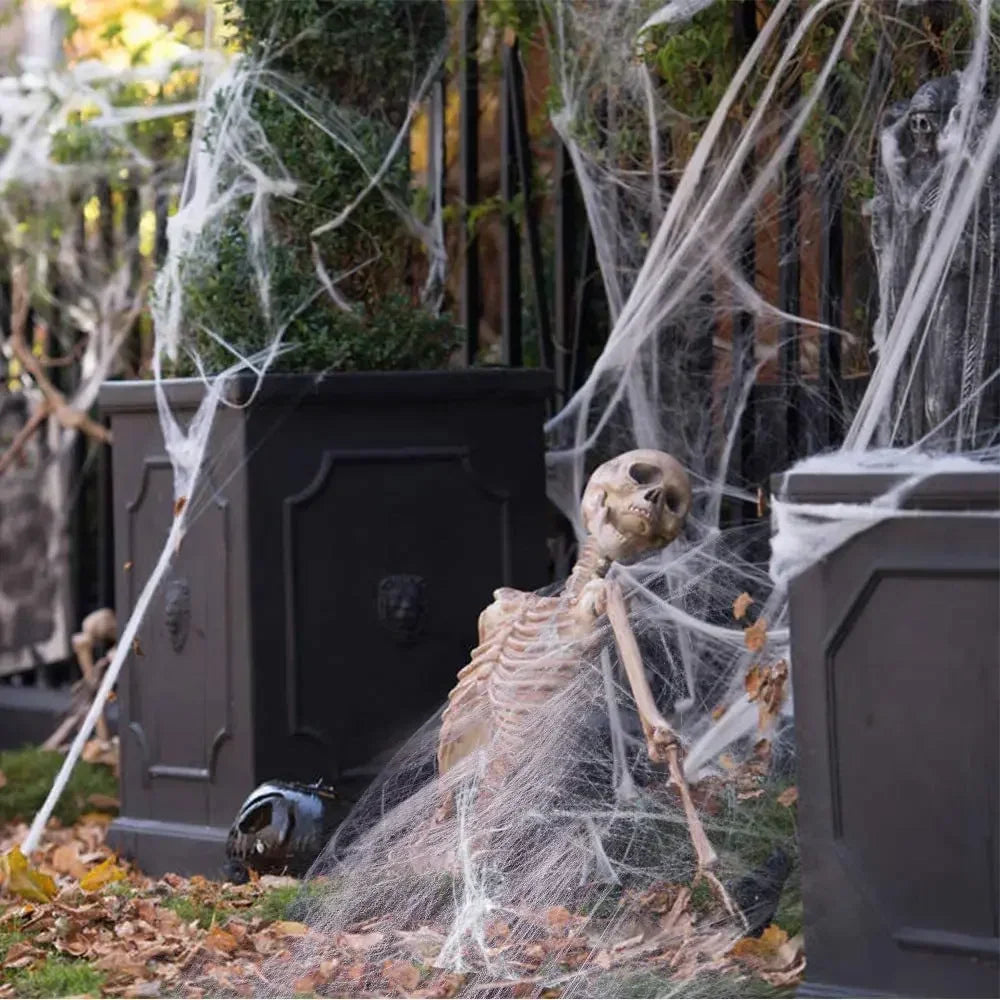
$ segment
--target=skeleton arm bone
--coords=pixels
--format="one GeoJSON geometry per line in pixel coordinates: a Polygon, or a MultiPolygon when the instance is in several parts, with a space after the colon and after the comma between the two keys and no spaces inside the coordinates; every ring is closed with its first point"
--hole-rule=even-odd
{"type": "Polygon", "coordinates": [[[617,581],[606,581],[607,612],[646,737],[649,756],[654,762],[667,764],[671,781],[677,788],[681,798],[691,838],[698,860],[699,868],[705,870],[715,863],[717,856],[703,829],[680,765],[678,740],[671,727],[658,710],[647,680],[637,642],[628,620],[628,614],[623,595],[617,581]]]}

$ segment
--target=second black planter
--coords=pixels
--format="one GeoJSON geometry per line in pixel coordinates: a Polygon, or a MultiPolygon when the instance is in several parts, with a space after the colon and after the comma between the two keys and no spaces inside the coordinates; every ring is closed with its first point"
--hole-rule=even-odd
{"type": "MultiPolygon", "coordinates": [[[[200,491],[189,499],[191,526],[141,629],[121,682],[122,814],[113,824],[110,839],[147,872],[216,873],[223,863],[225,835],[244,797],[263,779],[355,781],[429,716],[443,700],[476,640],[477,617],[499,585],[534,588],[547,583],[543,421],[551,377],[540,371],[473,370],[453,372],[268,377],[251,407],[219,409],[200,491]]],[[[124,623],[161,549],[173,512],[172,472],[163,448],[151,383],[108,383],[100,402],[112,425],[118,616],[124,623]]],[[[193,413],[204,389],[197,381],[179,380],[166,386],[174,408],[193,413]]],[[[251,383],[235,382],[230,401],[245,402],[251,383]]]]}
{"type": "MultiPolygon", "coordinates": [[[[793,579],[789,589],[799,796],[798,800],[807,973],[801,996],[995,997],[1000,983],[1000,881],[997,794],[1000,783],[1000,476],[995,468],[928,476],[912,490],[901,511],[858,534],[793,579]]],[[[813,504],[867,503],[902,480],[889,472],[799,473],[778,480],[775,492],[783,501],[813,504]]]]}

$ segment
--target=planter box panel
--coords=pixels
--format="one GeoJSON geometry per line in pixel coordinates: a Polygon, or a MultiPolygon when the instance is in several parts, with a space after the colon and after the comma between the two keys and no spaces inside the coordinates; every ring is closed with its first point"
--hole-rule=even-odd
{"type": "Polygon", "coordinates": [[[506,585],[532,589],[545,584],[544,456],[541,443],[545,396],[514,391],[453,398],[443,394],[308,397],[291,414],[267,399],[248,416],[248,440],[260,442],[250,455],[248,482],[256,567],[280,567],[280,575],[253,573],[255,662],[284,664],[284,670],[257,671],[254,698],[271,712],[272,731],[256,745],[258,771],[298,780],[337,779],[341,772],[359,767],[415,729],[439,706],[477,640],[476,623],[496,587],[506,585]],[[283,416],[282,437],[269,433],[283,416]],[[288,448],[288,440],[311,443],[309,447],[288,448]]]}
{"type": "MultiPolygon", "coordinates": [[[[988,512],[983,498],[998,500],[997,479],[984,474],[965,484],[940,481],[913,504],[982,511],[982,516],[894,518],[863,532],[792,581],[790,596],[798,753],[799,818],[808,973],[803,995],[995,996],[998,982],[998,835],[997,790],[1000,785],[1000,705],[997,637],[1000,633],[1000,534],[996,515],[988,512]]],[[[883,490],[854,476],[854,484],[798,482],[792,476],[784,497],[799,500],[831,499],[862,500],[883,490]]]]}
{"type": "MultiPolygon", "coordinates": [[[[127,659],[118,693],[121,699],[123,818],[114,824],[117,833],[126,819],[147,820],[163,817],[197,828],[228,824],[242,801],[242,788],[252,777],[252,732],[249,722],[250,687],[239,666],[248,656],[245,622],[232,612],[241,604],[246,571],[239,545],[233,544],[245,527],[239,471],[232,458],[242,450],[233,446],[243,431],[239,419],[225,411],[218,413],[210,447],[219,457],[208,464],[196,496],[189,499],[195,516],[138,633],[138,644],[127,659]]],[[[127,412],[113,416],[116,522],[117,602],[120,621],[126,621],[159,557],[174,510],[173,473],[156,424],[149,413],[127,412]]]]}
{"type": "Polygon", "coordinates": [[[468,656],[470,634],[492,586],[506,581],[508,499],[477,480],[463,449],[412,449],[397,451],[326,452],[317,480],[304,492],[284,500],[286,685],[290,736],[321,740],[322,756],[313,763],[342,770],[362,765],[398,736],[398,724],[384,711],[389,698],[407,707],[405,723],[418,724],[438,707],[442,685],[454,680],[454,665],[468,656]],[[484,537],[498,540],[490,557],[469,566],[461,554],[476,550],[484,537]],[[360,510],[365,512],[365,530],[354,529],[360,510]],[[414,511],[414,497],[435,499],[414,511]]]}

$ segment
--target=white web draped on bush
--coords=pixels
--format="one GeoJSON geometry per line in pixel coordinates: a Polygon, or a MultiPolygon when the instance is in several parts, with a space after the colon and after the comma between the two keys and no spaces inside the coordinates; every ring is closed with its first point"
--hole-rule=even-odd
{"type": "MultiPolygon", "coordinates": [[[[956,247],[997,173],[1000,114],[987,82],[998,42],[988,0],[961,5],[971,37],[947,159],[911,277],[889,326],[871,315],[833,330],[815,315],[788,315],[775,287],[747,276],[747,231],[776,234],[790,220],[803,248],[821,234],[821,207],[829,177],[869,173],[887,94],[873,84],[855,104],[857,119],[842,123],[843,142],[817,154],[845,63],[861,78],[898,40],[904,18],[886,14],[886,4],[857,0],[777,1],[727,79],[714,79],[717,105],[699,121],[680,109],[642,57],[651,31],[662,42],[712,6],[698,0],[662,4],[556,1],[538,6],[556,94],[551,123],[569,151],[581,191],[613,328],[587,382],[548,425],[550,496],[580,532],[578,504],[587,476],[603,459],[636,446],[664,449],[690,472],[695,500],[684,534],[657,557],[611,571],[631,596],[631,620],[658,703],[680,735],[706,832],[719,855],[717,874],[729,886],[781,848],[794,853],[792,813],[776,796],[794,781],[791,693],[770,708],[747,694],[747,672],[787,660],[788,626],[784,587],[791,574],[873,519],[869,508],[821,512],[778,507],[773,574],[768,569],[764,519],[730,516],[755,504],[757,485],[739,472],[743,418],[754,382],[769,378],[812,415],[832,405],[817,381],[823,337],[839,337],[846,358],[864,357],[865,336],[879,330],[877,365],[859,404],[845,395],[844,447],[823,461],[833,470],[875,461],[915,479],[941,466],[910,448],[859,455],[863,450],[892,444],[901,371],[928,338],[928,309],[940,294],[956,247]],[[812,149],[794,219],[782,214],[783,169],[795,146],[812,149]],[[778,370],[781,351],[793,339],[801,348],[795,369],[778,370]],[[736,620],[733,602],[744,592],[753,600],[748,619],[736,620]],[[757,336],[738,335],[748,321],[757,336]]],[[[333,995],[386,992],[398,963],[415,963],[423,983],[479,996],[560,988],[568,995],[711,995],[736,973],[726,953],[746,930],[699,878],[680,802],[664,776],[649,764],[632,698],[608,635],[571,684],[543,708],[511,782],[487,798],[478,795],[475,768],[435,776],[436,719],[406,745],[358,806],[318,864],[301,901],[314,933],[252,972],[238,988],[281,997],[332,958],[321,990],[333,995]],[[455,795],[454,816],[434,820],[442,797],[455,795]],[[365,958],[352,965],[342,955],[363,940],[365,958]]],[[[440,217],[419,218],[383,180],[410,127],[409,115],[383,161],[371,162],[345,118],[266,65],[246,58],[206,85],[199,120],[214,127],[210,143],[196,142],[156,294],[156,371],[186,352],[211,388],[197,418],[185,429],[174,419],[163,391],[157,397],[181,505],[161,560],[118,648],[124,652],[188,519],[200,513],[200,473],[215,406],[225,398],[224,379],[208,377],[185,325],[185,263],[193,254],[210,267],[218,222],[238,208],[253,263],[251,288],[267,326],[266,349],[249,357],[230,344],[232,367],[262,375],[280,352],[296,348],[285,335],[297,309],[325,295],[341,309],[351,306],[317,251],[315,272],[291,311],[273,307],[271,208],[306,182],[273,149],[253,115],[253,95],[263,89],[360,159],[367,179],[312,236],[345,224],[362,200],[385,198],[427,250],[427,301],[438,305],[446,263],[440,217]]],[[[438,60],[412,80],[411,116],[428,92],[438,60]]],[[[988,434],[976,453],[943,462],[997,460],[988,434]]],[[[199,332],[213,342],[226,339],[210,328],[199,332]]],[[[859,224],[848,239],[868,240],[859,224]]]]}

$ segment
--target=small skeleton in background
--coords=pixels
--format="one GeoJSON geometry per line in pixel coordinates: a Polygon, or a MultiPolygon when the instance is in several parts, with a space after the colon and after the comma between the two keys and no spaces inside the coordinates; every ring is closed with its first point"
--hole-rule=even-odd
{"type": "MultiPolygon", "coordinates": [[[[117,624],[114,611],[107,607],[93,612],[84,618],[80,631],[73,636],[72,644],[83,678],[74,686],[72,707],[64,720],[44,744],[47,749],[59,747],[85,716],[99,685],[104,671],[114,655],[117,636],[117,624]],[[105,655],[95,663],[95,649],[103,646],[106,650],[105,655]]],[[[96,737],[105,744],[109,741],[110,735],[107,723],[102,714],[96,722],[96,737]]]]}
{"type": "MultiPolygon", "coordinates": [[[[692,498],[686,471],[672,456],[653,450],[635,450],[602,464],[592,475],[582,499],[582,515],[587,537],[561,595],[547,597],[503,587],[494,593],[494,602],[479,616],[479,643],[469,664],[461,670],[443,715],[438,747],[438,769],[442,776],[479,749],[487,753],[487,778],[502,781],[517,767],[519,752],[532,737],[540,711],[575,679],[600,638],[599,619],[608,616],[642,723],[650,759],[668,767],[671,780],[679,792],[700,868],[731,908],[718,880],[707,871],[716,859],[693,804],[680,765],[679,740],[657,708],[648,683],[620,587],[604,578],[614,561],[630,561],[666,546],[681,532],[692,498]]],[[[449,796],[438,811],[439,821],[450,815],[455,805],[449,796]]]]}

